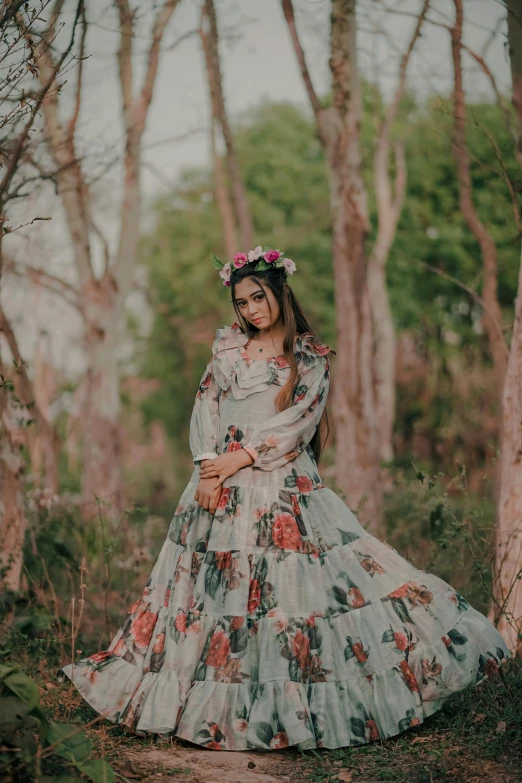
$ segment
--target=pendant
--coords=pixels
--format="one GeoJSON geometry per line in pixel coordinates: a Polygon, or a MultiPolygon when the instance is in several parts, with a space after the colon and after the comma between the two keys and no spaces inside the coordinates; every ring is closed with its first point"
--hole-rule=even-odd
{"type": "Polygon", "coordinates": [[[263,352],[263,348],[261,348],[260,347],[259,352],[263,352]]]}

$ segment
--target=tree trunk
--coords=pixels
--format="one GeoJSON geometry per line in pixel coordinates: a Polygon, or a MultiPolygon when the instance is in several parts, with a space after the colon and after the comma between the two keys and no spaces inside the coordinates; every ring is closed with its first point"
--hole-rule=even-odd
{"type": "MultiPolygon", "coordinates": [[[[22,405],[27,406],[32,406],[32,410],[36,424],[36,433],[28,429],[27,436],[31,458],[36,448],[40,450],[43,458],[44,474],[44,487],[53,495],[58,494],[58,462],[59,440],[54,428],[43,413],[35,398],[35,392],[25,366],[22,366],[13,378],[13,383],[22,405]],[[40,441],[36,446],[36,439],[40,441]]],[[[11,326],[1,307],[0,308],[0,331],[4,336],[14,359],[20,362],[21,358],[16,339],[11,326]]]]}
{"type": "Polygon", "coordinates": [[[23,546],[27,522],[25,515],[23,485],[24,462],[19,449],[13,441],[11,434],[11,428],[9,418],[8,392],[4,386],[0,391],[0,584],[4,588],[16,592],[20,590],[21,577],[23,558],[23,546]]]}
{"type": "Polygon", "coordinates": [[[213,121],[211,131],[212,155],[213,160],[214,188],[215,197],[220,215],[223,232],[226,255],[227,259],[232,259],[238,249],[237,241],[235,219],[229,195],[227,183],[222,160],[216,147],[215,132],[215,124],[213,121]]]}
{"type": "Polygon", "coordinates": [[[496,533],[496,558],[494,592],[498,605],[495,609],[496,618],[502,610],[497,626],[512,650],[522,657],[522,393],[522,262],[521,258],[513,331],[504,389],[502,414],[504,434],[501,447],[500,489],[496,533]]]}
{"type": "Polygon", "coordinates": [[[393,430],[395,418],[396,394],[396,362],[397,342],[386,282],[386,266],[389,254],[394,241],[406,193],[406,161],[403,143],[397,144],[395,150],[396,175],[393,188],[390,172],[390,140],[392,128],[398,114],[401,100],[405,90],[407,70],[412,53],[420,34],[431,0],[422,0],[422,6],[407,48],[401,59],[398,85],[392,100],[386,109],[384,119],[378,131],[374,154],[373,171],[378,221],[376,239],[369,258],[368,277],[375,343],[374,362],[376,405],[376,413],[379,424],[379,454],[382,461],[391,461],[394,455],[393,442],[393,430]]]}
{"type": "Polygon", "coordinates": [[[516,149],[517,158],[522,167],[522,0],[506,0],[508,28],[508,39],[512,78],[512,101],[518,123],[518,137],[516,149]]]}
{"type": "MultiPolygon", "coordinates": [[[[500,482],[496,535],[494,586],[495,605],[492,612],[498,621],[498,627],[512,651],[522,658],[522,394],[522,260],[521,256],[514,322],[505,381],[502,408],[502,428],[500,482]]],[[[515,108],[518,124],[517,156],[522,166],[522,0],[508,0],[508,36],[513,86],[513,104],[515,108]]]]}
{"type": "Polygon", "coordinates": [[[220,125],[226,148],[226,159],[231,187],[233,201],[241,238],[242,249],[245,253],[254,246],[254,236],[246,189],[240,170],[232,134],[229,123],[224,96],[218,46],[219,45],[217,19],[213,0],[205,0],[202,9],[201,36],[205,56],[213,116],[220,125]]]}
{"type": "MultiPolygon", "coordinates": [[[[142,87],[134,96],[132,58],[133,54],[134,24],[137,8],[131,9],[128,0],[115,0],[120,22],[120,40],[118,60],[125,144],[123,168],[123,196],[119,219],[119,239],[115,256],[111,259],[108,242],[93,218],[90,193],[81,162],[76,151],[75,132],[82,96],[82,73],[80,57],[74,111],[65,129],[61,122],[58,101],[59,89],[50,90],[43,103],[45,128],[49,149],[55,163],[58,191],[63,204],[80,285],[85,331],[85,345],[88,362],[86,385],[86,408],[82,417],[83,443],[82,505],[85,515],[89,516],[96,511],[96,497],[111,504],[111,516],[117,517],[122,507],[122,471],[120,461],[120,435],[118,422],[120,409],[117,352],[126,299],[132,284],[138,249],[141,209],[140,167],[142,138],[155,86],[163,37],[167,26],[178,4],[178,0],[165,0],[157,5],[142,87]],[[91,242],[93,235],[103,244],[105,268],[100,278],[96,276],[92,265],[91,242]]],[[[53,82],[54,65],[51,46],[45,41],[37,48],[40,83],[53,82]]],[[[86,22],[83,15],[83,32],[80,55],[85,44],[86,22]]]]}
{"type": "Polygon", "coordinates": [[[378,421],[376,416],[373,360],[373,340],[365,242],[369,228],[367,198],[362,177],[360,134],[362,107],[356,56],[355,0],[332,0],[330,69],[332,80],[332,98],[330,107],[322,108],[314,90],[296,28],[292,0],[282,0],[282,6],[304,82],[316,119],[318,136],[325,150],[329,171],[333,266],[336,302],[337,359],[334,375],[332,412],[335,425],[336,453],[336,484],[352,508],[361,507],[359,517],[370,533],[382,533],[382,495],[378,447],[378,421]]]}
{"type": "Polygon", "coordinates": [[[119,342],[119,326],[116,285],[107,271],[100,281],[92,280],[83,288],[83,297],[85,317],[85,341],[88,363],[86,376],[85,407],[82,417],[83,444],[82,449],[82,512],[85,518],[92,518],[97,512],[96,497],[111,506],[103,508],[103,513],[115,520],[123,508],[120,427],[119,429],[120,400],[119,377],[117,354],[119,342]]]}
{"type": "Polygon", "coordinates": [[[467,224],[480,246],[484,270],[484,280],[482,294],[484,305],[483,324],[487,335],[498,380],[499,395],[501,400],[507,362],[508,352],[502,329],[502,314],[497,295],[497,281],[498,275],[497,248],[487,229],[478,217],[473,201],[473,190],[469,166],[469,159],[466,140],[466,110],[462,76],[461,52],[462,48],[463,0],[455,0],[456,20],[451,34],[454,71],[454,150],[457,166],[460,208],[467,224]]]}
{"type": "MultiPolygon", "coordinates": [[[[217,148],[216,137],[221,127],[219,91],[220,78],[219,59],[217,44],[212,35],[212,30],[216,36],[218,31],[210,24],[209,11],[204,4],[202,10],[200,29],[200,34],[205,60],[212,118],[211,123],[211,143],[214,178],[214,191],[223,230],[226,256],[230,261],[238,249],[235,219],[234,213],[230,199],[227,181],[221,157],[217,148]]],[[[247,250],[251,247],[248,244],[247,250]]]]}

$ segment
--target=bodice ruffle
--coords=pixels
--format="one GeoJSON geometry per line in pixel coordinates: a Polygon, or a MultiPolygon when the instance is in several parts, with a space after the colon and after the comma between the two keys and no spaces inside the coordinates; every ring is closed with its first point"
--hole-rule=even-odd
{"type": "MultiPolygon", "coordinates": [[[[263,359],[253,360],[245,353],[245,347],[248,342],[248,336],[243,332],[238,324],[234,322],[233,326],[227,326],[217,329],[212,349],[213,357],[212,363],[214,379],[223,391],[230,391],[236,400],[243,399],[251,394],[263,391],[273,384],[283,386],[289,374],[290,366],[284,355],[263,359]]],[[[334,350],[320,341],[311,332],[297,336],[294,352],[298,364],[308,369],[322,357],[330,353],[336,354],[334,350]]]]}

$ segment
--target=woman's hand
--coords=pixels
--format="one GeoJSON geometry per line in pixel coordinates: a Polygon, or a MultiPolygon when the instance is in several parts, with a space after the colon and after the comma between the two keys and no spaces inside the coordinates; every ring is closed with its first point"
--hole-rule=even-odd
{"type": "Polygon", "coordinates": [[[195,499],[199,506],[214,515],[222,492],[222,486],[216,483],[216,479],[200,479],[195,492],[195,499]]]}
{"type": "Polygon", "coordinates": [[[218,457],[207,460],[202,465],[200,472],[200,479],[217,479],[218,484],[221,485],[225,479],[233,475],[242,468],[252,464],[254,460],[247,451],[242,448],[235,451],[222,454],[218,457]]]}

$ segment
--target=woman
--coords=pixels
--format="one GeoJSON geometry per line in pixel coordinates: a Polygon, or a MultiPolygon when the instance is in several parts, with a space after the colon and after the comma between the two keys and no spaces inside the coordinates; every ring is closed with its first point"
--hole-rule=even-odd
{"type": "Polygon", "coordinates": [[[328,393],[331,349],[316,338],[286,280],[296,267],[278,251],[257,248],[225,265],[212,257],[231,293],[238,323],[218,330],[211,359],[197,393],[189,434],[195,469],[172,520],[168,536],[142,597],[130,608],[128,617],[108,649],[64,670],[95,710],[139,733],[169,734],[215,750],[276,749],[288,746],[337,748],[389,737],[418,724],[440,707],[449,695],[475,685],[497,669],[510,652],[494,626],[443,580],[412,565],[388,545],[367,533],[340,498],[323,485],[316,466],[320,450],[320,428],[328,393]]]}

